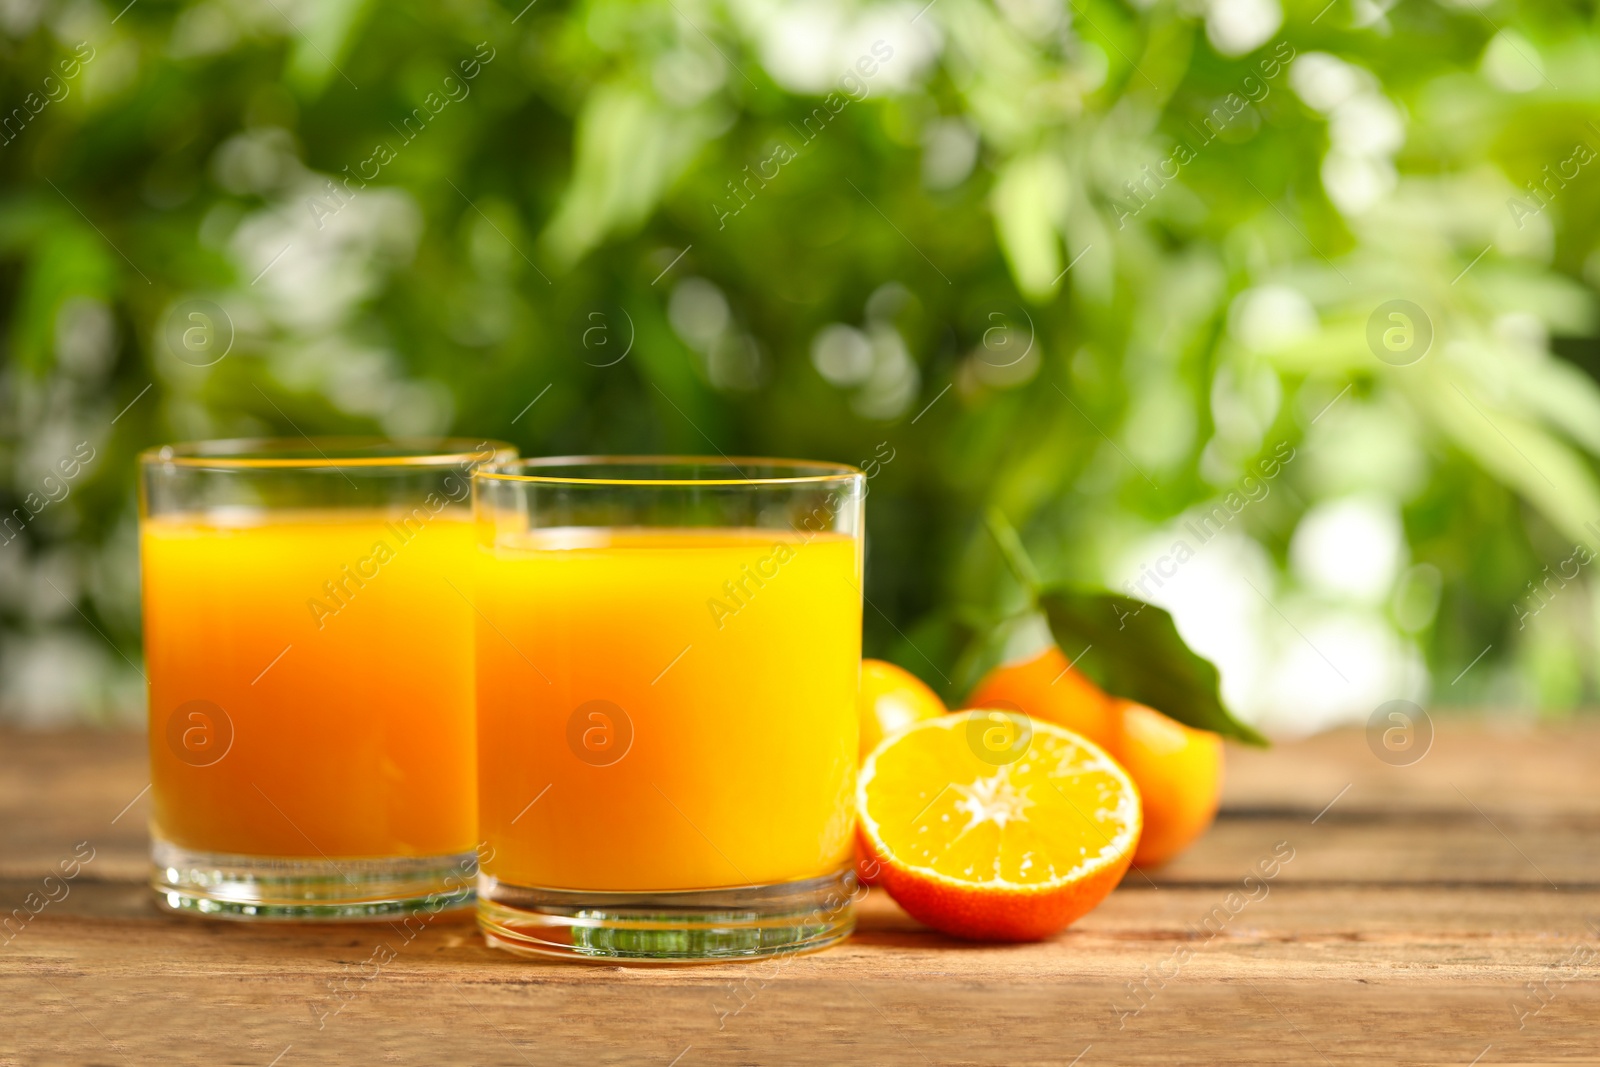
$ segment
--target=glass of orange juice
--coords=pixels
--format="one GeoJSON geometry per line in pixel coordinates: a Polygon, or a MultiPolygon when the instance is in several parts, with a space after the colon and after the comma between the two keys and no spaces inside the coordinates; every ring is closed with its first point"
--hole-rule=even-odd
{"type": "Polygon", "coordinates": [[[479,874],[479,922],[492,946],[562,957],[667,961],[762,957],[828,946],[850,933],[862,598],[864,474],[849,466],[770,459],[581,457],[496,463],[475,472],[479,818],[487,850],[479,874]]]}
{"type": "Polygon", "coordinates": [[[470,569],[474,551],[469,474],[481,462],[515,457],[514,448],[495,442],[308,439],[209,442],[156,448],[141,455],[140,535],[152,785],[152,886],[171,909],[235,918],[340,919],[397,915],[469,904],[476,875],[475,759],[470,569]]]}

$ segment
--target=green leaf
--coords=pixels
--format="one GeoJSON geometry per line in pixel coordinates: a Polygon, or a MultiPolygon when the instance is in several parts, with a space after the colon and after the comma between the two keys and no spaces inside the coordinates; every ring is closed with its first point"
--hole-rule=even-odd
{"type": "Polygon", "coordinates": [[[1040,576],[1025,548],[1018,533],[998,507],[992,507],[987,510],[985,521],[987,529],[1000,551],[1004,561],[1020,585],[1033,597],[1042,584],[1040,576]]]}
{"type": "Polygon", "coordinates": [[[372,0],[323,0],[304,9],[306,16],[293,25],[299,39],[292,39],[285,79],[313,99],[321,94],[336,71],[342,79],[348,77],[337,65],[339,59],[346,59],[372,6],[372,0]]]}
{"type": "MultiPolygon", "coordinates": [[[[634,231],[652,216],[664,195],[716,133],[717,121],[707,112],[684,112],[661,104],[653,94],[627,81],[600,86],[588,94],[577,122],[574,165],[568,188],[539,240],[556,261],[567,267],[576,263],[609,236],[634,231]]],[[[708,203],[702,217],[715,216],[708,203]]]]}
{"type": "Polygon", "coordinates": [[[1170,614],[1159,607],[1119,594],[1053,585],[1040,590],[1037,602],[1046,615],[1056,643],[1069,656],[1077,656],[1080,669],[1107,692],[1151,707],[1190,727],[1212,731],[1263,748],[1269,743],[1261,734],[1232,716],[1221,701],[1216,666],[1190,649],[1178,632],[1170,614]]]}
{"type": "Polygon", "coordinates": [[[1009,161],[998,175],[991,200],[1000,245],[1020,289],[1034,302],[1043,302],[1056,292],[1062,274],[1060,224],[1065,212],[1070,186],[1069,171],[1059,159],[1045,151],[1009,161]]]}

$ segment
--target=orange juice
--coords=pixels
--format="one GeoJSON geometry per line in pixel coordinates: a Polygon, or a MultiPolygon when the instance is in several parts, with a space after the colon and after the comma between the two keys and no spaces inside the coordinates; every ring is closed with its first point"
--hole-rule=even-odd
{"type": "Polygon", "coordinates": [[[228,510],[147,517],[141,535],[144,631],[148,665],[155,835],[180,847],[205,852],[280,857],[433,857],[469,851],[476,844],[472,632],[467,570],[472,557],[473,528],[464,508],[443,507],[402,512],[228,510]]]}
{"type": "Polygon", "coordinates": [[[476,569],[480,820],[492,853],[483,858],[484,873],[517,886],[602,891],[671,891],[782,883],[834,874],[851,862],[858,723],[862,564],[859,539],[834,532],[704,528],[618,529],[583,528],[511,533],[479,547],[476,569]]]}

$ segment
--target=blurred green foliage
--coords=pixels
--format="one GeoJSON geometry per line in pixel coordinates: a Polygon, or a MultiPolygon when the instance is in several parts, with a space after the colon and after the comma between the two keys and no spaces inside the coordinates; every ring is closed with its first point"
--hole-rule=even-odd
{"type": "Polygon", "coordinates": [[[1235,704],[1270,729],[1306,728],[1401,697],[1566,707],[1595,695],[1595,600],[1587,568],[1566,563],[1600,517],[1594,287],[1600,280],[1600,40],[1593,4],[1238,0],[1195,2],[624,0],[370,4],[361,0],[204,0],[198,3],[0,2],[0,506],[18,519],[0,544],[0,698],[11,718],[114,717],[140,705],[133,459],[137,449],[168,440],[270,434],[454,432],[511,439],[527,454],[598,452],[777,454],[868,465],[871,479],[867,644],[957,696],[949,620],[1017,596],[980,522],[992,505],[1015,521],[1047,576],[1139,588],[1171,605],[1187,637],[1218,660],[1235,704]],[[1183,524],[1232,495],[1225,531],[1201,542],[1183,524]],[[1158,587],[1146,574],[1182,538],[1196,554],[1158,587]],[[94,458],[64,473],[81,442],[94,458]]]}

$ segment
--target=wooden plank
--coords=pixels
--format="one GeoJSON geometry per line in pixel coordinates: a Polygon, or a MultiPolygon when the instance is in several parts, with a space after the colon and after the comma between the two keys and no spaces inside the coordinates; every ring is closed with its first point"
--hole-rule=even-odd
{"type": "MultiPolygon", "coordinates": [[[[1377,762],[1359,734],[1344,731],[1288,745],[1268,754],[1230,748],[1231,772],[1221,820],[1202,842],[1151,879],[1161,881],[1218,883],[1238,879],[1283,840],[1298,850],[1283,876],[1291,880],[1570,884],[1600,882],[1600,850],[1592,846],[1600,825],[1600,790],[1580,789],[1582,759],[1593,758],[1589,771],[1600,766],[1600,730],[1578,732],[1569,744],[1545,738],[1524,742],[1530,754],[1509,761],[1492,734],[1455,740],[1457,754],[1424,772],[1434,753],[1412,768],[1395,768],[1377,762]]],[[[139,881],[146,877],[148,804],[142,735],[77,734],[5,736],[7,773],[0,780],[0,878],[49,873],[84,840],[96,850],[87,877],[139,881]]]]}
{"type": "MultiPolygon", "coordinates": [[[[1534,815],[1543,812],[1600,814],[1600,790],[1584,788],[1600,765],[1600,723],[1583,720],[1541,731],[1526,723],[1461,721],[1436,714],[1435,738],[1427,754],[1408,767],[1382,763],[1370,747],[1364,730],[1343,729],[1261,750],[1230,744],[1224,803],[1228,809],[1288,808],[1314,815],[1338,796],[1337,808],[1387,812],[1469,810],[1474,802],[1491,813],[1534,815]]],[[[105,809],[107,821],[148,783],[144,734],[94,732],[36,733],[0,730],[0,815],[25,814],[35,823],[58,813],[85,814],[105,809]],[[48,808],[40,801],[45,795],[73,797],[69,808],[48,808]]],[[[7,838],[19,828],[6,827],[7,838]]]]}
{"type": "Polygon", "coordinates": [[[1146,1062],[1146,1044],[1171,1046],[1162,1028],[1180,1024],[1196,1050],[1236,1047],[1241,1058],[1303,1063],[1309,1055],[1278,1012],[1308,1034],[1333,1035],[1323,1053],[1374,1051],[1347,1028],[1366,1011],[1416,1029],[1415,1012],[1449,1010],[1465,1062],[1486,1044],[1595,1030],[1600,1007],[1600,894],[1503,889],[1456,895],[1460,909],[1442,910],[1436,888],[1349,891],[1277,885],[1222,925],[1205,926],[1225,897],[1215,889],[1181,888],[1121,892],[1055,942],[1015,946],[965,945],[922,930],[884,899],[868,900],[860,936],[837,950],[763,965],[646,969],[577,966],[522,961],[486,948],[463,918],[440,918],[409,943],[384,923],[333,927],[224,925],[158,913],[134,887],[85,885],[46,911],[15,940],[0,972],[0,999],[25,1006],[0,1056],[43,1045],[93,1057],[91,1020],[135,1060],[156,1057],[165,1033],[181,1032],[198,1062],[267,1062],[245,1054],[293,1045],[321,1059],[381,1048],[407,1062],[438,1060],[459,1040],[473,1062],[515,1062],[496,1029],[537,1062],[635,1062],[660,1056],[661,1041],[696,1045],[708,1063],[777,1057],[788,1035],[812,1035],[840,1057],[911,1061],[907,1051],[969,1048],[975,1027],[1012,1052],[986,1062],[1063,1062],[1091,1042],[1113,1061],[1146,1062]],[[386,965],[362,968],[380,945],[394,954],[386,965]],[[1576,968],[1569,962],[1587,945],[1595,958],[1576,968]],[[1542,982],[1544,1008],[1525,989],[1542,982]]]}
{"type": "Polygon", "coordinates": [[[1588,780],[1600,763],[1600,731],[1587,726],[1517,735],[1452,723],[1422,762],[1401,769],[1378,762],[1360,731],[1341,731],[1260,754],[1233,750],[1224,814],[1212,832],[1182,859],[1148,877],[1138,875],[1062,937],[1033,946],[965,945],[922,928],[878,893],[862,904],[859,934],[836,950],[766,963],[647,969],[531,962],[487,949],[467,916],[440,916],[411,941],[388,924],[262,925],[217,923],[160,913],[145,888],[144,739],[127,735],[0,735],[0,903],[12,908],[85,839],[97,850],[65,897],[48,905],[0,949],[0,1064],[168,1062],[217,1064],[400,1063],[544,1064],[957,1063],[1033,1064],[1306,1063],[1600,1063],[1600,805],[1588,780]],[[1282,840],[1296,851],[1269,883],[1242,880],[1282,840]]]}
{"type": "Polygon", "coordinates": [[[1228,745],[1225,806],[1232,809],[1289,809],[1314,815],[1339,796],[1333,810],[1373,812],[1395,815],[1413,812],[1474,812],[1474,804],[1492,815],[1580,814],[1600,817],[1600,789],[1593,788],[1595,771],[1600,767],[1600,723],[1589,718],[1542,730],[1529,720],[1485,720],[1434,713],[1433,743],[1415,763],[1401,766],[1385,763],[1376,755],[1365,729],[1342,729],[1291,742],[1281,742],[1268,750],[1228,745]]]}
{"type": "Polygon", "coordinates": [[[62,857],[71,857],[74,843],[90,839],[97,851],[96,864],[105,860],[102,877],[144,877],[134,871],[140,857],[148,854],[148,774],[144,735],[87,731],[59,734],[0,732],[0,877],[49,873],[62,857]]]}
{"type": "MultiPolygon", "coordinates": [[[[1600,890],[1543,891],[1533,887],[1484,888],[1451,896],[1452,911],[1439,910],[1437,887],[1306,887],[1276,881],[1230,905],[1227,887],[1124,888],[1054,941],[1017,945],[969,944],[921,927],[881,893],[872,892],[859,908],[860,929],[846,944],[805,960],[873,961],[887,949],[893,969],[950,970],[977,978],[1022,973],[1133,978],[1141,962],[1155,966],[1179,943],[1190,945],[1196,956],[1230,965],[1282,956],[1325,976],[1398,946],[1406,951],[1405,967],[1419,967],[1466,958],[1513,973],[1525,964],[1517,955],[1533,946],[1546,946],[1551,959],[1578,944],[1600,938],[1600,890]],[[1302,956],[1295,945],[1318,945],[1316,959],[1302,956]]],[[[637,969],[520,961],[480,945],[468,916],[441,914],[408,941],[404,930],[379,921],[328,925],[221,923],[159,911],[141,886],[75,882],[66,898],[47,906],[8,946],[12,959],[46,963],[92,958],[96,974],[133,978],[142,974],[148,954],[175,954],[191,961],[198,972],[263,977],[281,973],[285,951],[359,962],[371,946],[386,944],[400,956],[414,951],[454,961],[525,962],[547,978],[619,970],[643,981],[673,983],[712,975],[735,978],[746,972],[739,964],[637,969]],[[101,935],[108,925],[126,928],[126,940],[107,943],[101,935]]],[[[16,899],[33,887],[31,882],[0,881],[0,895],[16,899]]]]}
{"type": "MultiPolygon", "coordinates": [[[[1220,883],[1239,880],[1283,843],[1294,850],[1294,859],[1281,868],[1282,881],[1310,883],[1436,884],[1480,885],[1523,884],[1549,887],[1600,886],[1600,819],[1563,821],[1516,819],[1502,815],[1493,819],[1476,814],[1429,817],[1409,815],[1388,819],[1351,813],[1336,817],[1331,813],[1314,825],[1304,818],[1223,816],[1200,842],[1153,876],[1155,883],[1220,883]]],[[[1136,871],[1127,881],[1136,885],[1142,880],[1136,871]]]]}
{"type": "MultiPolygon", "coordinates": [[[[1307,818],[1223,816],[1200,843],[1160,871],[1129,874],[1128,885],[1224,884],[1242,879],[1282,841],[1294,849],[1294,859],[1282,868],[1281,880],[1301,883],[1520,884],[1566,887],[1600,885],[1600,823],[1519,820],[1501,816],[1491,821],[1475,814],[1468,818],[1411,818],[1398,822],[1376,822],[1364,817],[1326,817],[1313,826],[1307,818]]],[[[90,817],[70,825],[59,819],[47,834],[28,834],[17,847],[7,841],[0,855],[0,879],[42,877],[73,856],[76,845],[86,841],[94,856],[79,877],[97,881],[143,882],[148,872],[147,844],[142,819],[128,833],[90,817]]]]}

